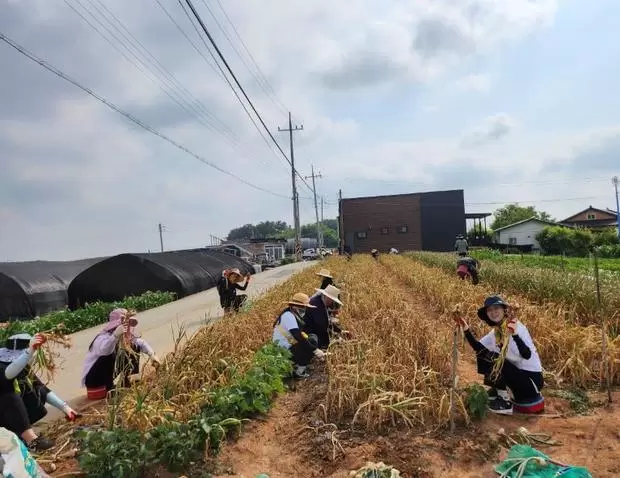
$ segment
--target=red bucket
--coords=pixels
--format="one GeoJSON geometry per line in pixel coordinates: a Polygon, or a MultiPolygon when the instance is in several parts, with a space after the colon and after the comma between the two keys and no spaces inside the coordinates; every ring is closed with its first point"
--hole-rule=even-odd
{"type": "Polygon", "coordinates": [[[104,385],[100,387],[94,388],[87,388],[87,399],[90,400],[101,400],[106,398],[107,394],[107,389],[104,385]]]}

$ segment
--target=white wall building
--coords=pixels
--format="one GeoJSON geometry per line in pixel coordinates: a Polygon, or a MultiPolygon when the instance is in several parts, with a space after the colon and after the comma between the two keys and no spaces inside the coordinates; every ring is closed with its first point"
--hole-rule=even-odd
{"type": "Polygon", "coordinates": [[[517,222],[510,225],[499,228],[493,232],[493,241],[498,244],[524,246],[532,246],[532,250],[541,250],[540,246],[535,236],[546,227],[558,225],[556,223],[542,220],[532,217],[532,218],[517,222]]]}

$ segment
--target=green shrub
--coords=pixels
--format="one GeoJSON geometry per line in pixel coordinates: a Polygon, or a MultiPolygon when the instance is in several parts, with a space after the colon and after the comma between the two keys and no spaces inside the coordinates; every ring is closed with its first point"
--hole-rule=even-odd
{"type": "Polygon", "coordinates": [[[284,257],[281,261],[281,265],[285,265],[290,264],[296,262],[296,260],[294,257],[286,256],[288,257],[284,257]]]}
{"type": "Polygon", "coordinates": [[[536,238],[546,255],[562,255],[582,257],[587,256],[595,247],[608,246],[615,246],[619,244],[619,240],[615,229],[609,228],[602,231],[594,232],[588,229],[578,228],[573,229],[560,226],[550,226],[545,228],[537,234],[536,238]]]}
{"type": "Polygon", "coordinates": [[[107,322],[109,313],[116,308],[134,309],[139,312],[160,306],[175,300],[175,294],[171,292],[154,292],[148,291],[139,296],[130,296],[121,301],[113,302],[94,302],[74,311],[66,309],[49,313],[29,321],[11,321],[6,329],[0,329],[0,341],[4,341],[12,334],[23,332],[32,334],[54,328],[60,324],[64,324],[66,333],[73,333],[96,326],[107,322]]]}

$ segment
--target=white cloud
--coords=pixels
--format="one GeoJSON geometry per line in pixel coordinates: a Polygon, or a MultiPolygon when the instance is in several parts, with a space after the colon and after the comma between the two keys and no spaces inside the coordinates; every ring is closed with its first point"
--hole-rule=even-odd
{"type": "Polygon", "coordinates": [[[488,75],[480,74],[471,74],[457,80],[456,85],[459,90],[465,91],[469,91],[484,92],[488,90],[490,86],[490,79],[488,75]]]}
{"type": "MultiPolygon", "coordinates": [[[[184,38],[154,2],[104,2],[192,94],[182,109],[63,5],[37,0],[0,5],[0,30],[209,161],[283,197],[276,197],[253,189],[209,167],[127,121],[89,97],[0,44],[0,60],[4,66],[0,81],[0,216],[4,230],[0,238],[1,259],[65,258],[158,248],[157,222],[167,225],[166,248],[193,247],[209,243],[209,234],[222,235],[239,224],[267,219],[291,220],[290,172],[283,158],[263,141],[224,82],[184,38]]],[[[325,216],[335,216],[334,193],[341,187],[345,193],[378,194],[390,192],[390,181],[410,190],[464,186],[469,200],[482,202],[530,191],[493,186],[493,181],[525,181],[537,178],[545,161],[561,159],[561,171],[574,169],[580,158],[574,134],[535,136],[516,126],[506,113],[490,118],[479,127],[448,134],[439,129],[427,140],[395,140],[380,129],[388,112],[375,107],[377,118],[355,112],[357,106],[331,90],[370,87],[358,101],[382,105],[381,87],[397,81],[429,82],[469,56],[498,48],[552,22],[558,4],[552,0],[379,1],[373,0],[286,2],[279,0],[236,0],[224,3],[230,17],[285,109],[271,101],[232,49],[208,12],[197,5],[236,73],[284,149],[288,152],[287,134],[277,133],[277,126],[286,126],[288,108],[305,130],[295,134],[297,166],[302,175],[309,175],[311,163],[325,175],[316,186],[331,199],[325,216]],[[463,140],[470,134],[481,147],[463,149],[463,140]]],[[[162,2],[206,56],[204,48],[177,4],[162,2]]],[[[604,157],[603,150],[616,148],[607,135],[591,149],[587,137],[578,146],[604,157]]],[[[312,221],[311,201],[304,201],[302,221],[312,221]]],[[[480,75],[464,82],[479,88],[485,83],[480,75]]],[[[226,30],[239,50],[243,51],[229,25],[226,30]]],[[[219,21],[226,26],[225,16],[214,6],[219,21]]],[[[444,106],[432,116],[451,113],[444,106]]],[[[300,195],[309,196],[309,191],[300,184],[300,195]]],[[[546,193],[534,188],[533,199],[546,193]]]]}

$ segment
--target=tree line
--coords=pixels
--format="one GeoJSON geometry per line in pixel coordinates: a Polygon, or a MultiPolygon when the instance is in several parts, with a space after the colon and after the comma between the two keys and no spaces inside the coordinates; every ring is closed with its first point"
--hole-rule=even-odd
{"type": "MultiPolygon", "coordinates": [[[[256,224],[246,224],[237,228],[232,229],[227,236],[227,240],[275,239],[289,239],[295,237],[295,233],[294,228],[284,221],[263,221],[256,224]]],[[[324,219],[321,230],[325,247],[332,248],[338,247],[337,219],[324,219]]],[[[301,225],[301,237],[317,239],[317,230],[316,223],[301,225]]]]}

